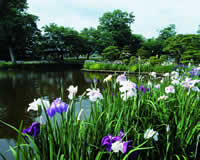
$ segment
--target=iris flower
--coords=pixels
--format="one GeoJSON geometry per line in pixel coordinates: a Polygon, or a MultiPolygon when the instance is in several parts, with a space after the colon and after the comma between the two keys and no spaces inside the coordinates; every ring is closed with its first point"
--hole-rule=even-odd
{"type": "Polygon", "coordinates": [[[103,81],[103,82],[107,82],[112,80],[112,75],[108,75],[103,81]]]}
{"type": "Polygon", "coordinates": [[[165,93],[168,93],[166,94],[171,93],[175,93],[175,91],[174,86],[171,85],[165,88],[165,93]]]}
{"type": "Polygon", "coordinates": [[[121,81],[127,81],[125,74],[122,74],[118,76],[116,80],[117,84],[118,82],[121,83],[121,81]]]}
{"type": "Polygon", "coordinates": [[[78,90],[78,86],[74,87],[73,85],[70,85],[68,89],[67,89],[69,92],[68,98],[72,100],[74,98],[72,97],[76,95],[74,94],[76,94],[78,90]]]}
{"type": "Polygon", "coordinates": [[[98,100],[99,99],[103,99],[102,93],[101,95],[99,88],[98,90],[98,88],[96,89],[91,89],[89,88],[85,91],[89,92],[87,93],[87,97],[88,95],[91,102],[92,100],[94,102],[98,100]]]}
{"type": "Polygon", "coordinates": [[[146,139],[150,139],[148,138],[154,137],[152,138],[156,141],[158,141],[158,134],[159,136],[158,132],[157,132],[152,129],[147,129],[145,133],[144,134],[144,138],[146,139]]]}
{"type": "Polygon", "coordinates": [[[127,152],[129,147],[133,147],[131,145],[132,141],[122,141],[122,139],[125,135],[125,133],[121,131],[120,131],[118,136],[114,136],[110,135],[103,137],[101,142],[102,146],[105,146],[106,148],[106,150],[110,151],[108,152],[114,151],[112,152],[117,152],[122,151],[120,152],[125,153],[127,152]]]}
{"type": "Polygon", "coordinates": [[[33,122],[31,126],[28,128],[22,131],[22,133],[26,134],[24,133],[26,133],[31,136],[37,137],[37,136],[40,132],[40,123],[36,122],[33,122]]]}
{"type": "Polygon", "coordinates": [[[51,119],[56,113],[56,112],[60,113],[65,112],[67,111],[68,105],[62,101],[58,98],[52,102],[51,106],[47,109],[47,113],[50,117],[51,119]]]}
{"type": "Polygon", "coordinates": [[[30,110],[37,111],[38,110],[38,106],[42,106],[42,101],[45,107],[46,108],[47,108],[51,105],[50,104],[48,100],[43,100],[40,98],[36,99],[38,100],[34,99],[34,102],[30,103],[28,108],[27,111],[28,113],[30,110]]]}

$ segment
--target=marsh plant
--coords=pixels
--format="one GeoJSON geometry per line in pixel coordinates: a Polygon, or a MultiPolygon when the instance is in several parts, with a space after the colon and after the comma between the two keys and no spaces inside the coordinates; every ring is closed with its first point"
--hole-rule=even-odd
{"type": "Polygon", "coordinates": [[[38,108],[41,108],[43,113],[41,117],[28,128],[23,129],[23,124],[17,129],[1,121],[3,123],[9,126],[17,131],[19,135],[15,147],[9,147],[16,159],[26,159],[62,160],[66,159],[83,160],[116,160],[135,159],[140,160],[153,159],[151,160],[160,159],[168,160],[181,159],[196,159],[200,158],[199,142],[200,128],[200,103],[199,76],[200,68],[194,68],[189,72],[182,72],[174,71],[170,73],[165,73],[159,84],[156,72],[150,73],[150,78],[148,83],[143,83],[141,76],[137,84],[129,80],[125,74],[117,76],[111,75],[105,78],[103,82],[107,86],[103,89],[97,88],[98,81],[94,78],[92,87],[87,89],[79,99],[87,98],[91,103],[91,113],[87,117],[83,107],[80,102],[79,114],[75,112],[75,104],[78,87],[71,86],[68,88],[69,96],[65,99],[57,98],[51,103],[41,98],[31,103],[27,111],[33,110],[34,112],[38,112],[38,108]],[[69,104],[65,103],[68,99],[69,104]]]}

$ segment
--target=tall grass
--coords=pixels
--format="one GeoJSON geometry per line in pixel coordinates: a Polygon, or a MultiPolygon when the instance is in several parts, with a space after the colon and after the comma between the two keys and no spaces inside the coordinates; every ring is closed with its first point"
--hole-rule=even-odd
{"type": "Polygon", "coordinates": [[[176,64],[164,66],[159,65],[145,64],[139,64],[139,62],[133,65],[117,64],[108,63],[100,62],[86,62],[83,67],[84,69],[93,70],[107,70],[118,71],[122,71],[139,72],[157,72],[161,73],[170,72],[173,68],[175,65],[176,64]]]}
{"type": "MultiPolygon", "coordinates": [[[[121,98],[121,94],[119,90],[119,85],[113,76],[112,82],[106,81],[106,87],[100,92],[102,92],[104,99],[95,102],[91,102],[91,112],[88,118],[84,117],[81,121],[77,121],[78,114],[75,111],[74,100],[71,101],[68,111],[61,114],[57,114],[51,120],[48,115],[44,106],[43,110],[45,114],[45,124],[41,124],[40,130],[40,134],[35,138],[28,135],[21,135],[22,125],[21,125],[19,130],[16,129],[19,134],[16,148],[11,149],[16,159],[19,159],[19,155],[23,160],[32,159],[47,159],[54,160],[58,159],[87,160],[108,160],[125,159],[150,160],[161,159],[168,160],[191,159],[191,160],[200,158],[200,151],[198,147],[200,128],[200,105],[199,92],[192,91],[182,87],[180,84],[174,86],[175,90],[175,93],[168,93],[168,99],[157,100],[159,96],[166,95],[165,88],[172,84],[168,77],[164,81],[159,89],[156,89],[153,84],[149,91],[144,92],[137,89],[137,96],[132,97],[125,101],[121,98]],[[132,146],[127,153],[120,153],[108,152],[103,145],[101,147],[101,139],[109,134],[117,136],[120,130],[126,133],[123,141],[132,140],[132,146]],[[147,139],[144,138],[144,132],[150,128],[159,133],[157,142],[153,138],[147,139]],[[137,155],[134,159],[131,153],[137,155]]],[[[140,85],[144,82],[140,81],[140,85]]]]}

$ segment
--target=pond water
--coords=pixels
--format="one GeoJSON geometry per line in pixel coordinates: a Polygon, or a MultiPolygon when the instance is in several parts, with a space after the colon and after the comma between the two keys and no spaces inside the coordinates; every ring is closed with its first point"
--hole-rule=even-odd
{"type": "MultiPolygon", "coordinates": [[[[71,70],[57,71],[44,71],[40,72],[32,71],[0,71],[0,119],[12,125],[18,129],[22,119],[23,121],[23,128],[25,128],[32,124],[32,123],[37,117],[36,112],[27,112],[27,110],[29,103],[33,102],[34,98],[38,98],[42,97],[47,99],[51,102],[55,99],[61,96],[61,89],[63,89],[63,95],[67,100],[68,93],[67,88],[71,85],[78,86],[78,92],[77,96],[82,95],[85,90],[90,87],[94,77],[96,77],[99,82],[97,87],[101,88],[103,79],[108,75],[106,74],[94,74],[86,72],[83,72],[77,69],[69,69],[71,70]]],[[[11,151],[9,151],[9,145],[11,146],[15,145],[15,143],[17,136],[16,132],[8,127],[0,123],[0,151],[8,160],[12,160],[13,158],[11,151]]],[[[83,109],[84,107],[84,112],[89,114],[90,110],[90,102],[86,99],[82,103],[83,109]]],[[[79,112],[80,107],[76,101],[77,106],[76,111],[79,112]]],[[[136,80],[133,76],[132,81],[136,80]]]]}
{"type": "MultiPolygon", "coordinates": [[[[76,95],[81,95],[86,89],[91,87],[91,83],[94,76],[98,76],[97,78],[103,79],[107,75],[103,74],[93,75],[88,73],[82,72],[78,69],[74,70],[70,69],[71,70],[49,72],[45,71],[41,72],[25,71],[1,71],[0,74],[0,119],[12,125],[18,129],[22,119],[25,128],[29,126],[38,116],[33,112],[27,112],[27,110],[29,103],[33,102],[34,98],[38,98],[42,97],[50,100],[50,102],[59,97],[61,97],[61,88],[64,90],[63,94],[67,100],[68,93],[67,88],[71,85],[78,86],[78,94],[76,95]]],[[[9,150],[9,145],[13,146],[17,137],[16,132],[8,127],[0,123],[0,152],[9,160],[13,159],[11,152],[7,150],[9,150]]],[[[89,101],[84,99],[84,110],[89,113],[89,101]]],[[[77,113],[79,109],[77,106],[77,113]]]]}

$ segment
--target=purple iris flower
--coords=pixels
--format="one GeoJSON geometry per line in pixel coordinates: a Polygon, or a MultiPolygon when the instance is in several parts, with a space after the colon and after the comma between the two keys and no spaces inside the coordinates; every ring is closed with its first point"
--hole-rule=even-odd
{"type": "Polygon", "coordinates": [[[125,133],[120,130],[119,135],[119,137],[123,138],[125,135],[125,133]]]}
{"type": "Polygon", "coordinates": [[[22,133],[25,133],[23,134],[27,133],[27,134],[32,136],[37,137],[37,136],[40,132],[40,123],[36,122],[33,122],[31,126],[28,128],[22,131],[22,133]]]}
{"type": "Polygon", "coordinates": [[[128,150],[128,148],[132,147],[131,142],[132,144],[132,140],[128,141],[127,141],[123,143],[123,153],[126,153],[128,150]]]}
{"type": "Polygon", "coordinates": [[[139,87],[139,91],[143,91],[141,92],[145,93],[145,89],[144,85],[142,85],[139,87]]]}
{"type": "Polygon", "coordinates": [[[117,141],[120,141],[121,139],[121,137],[117,136],[108,135],[108,136],[103,137],[101,143],[102,146],[106,146],[106,151],[107,149],[110,153],[112,149],[111,150],[112,144],[113,143],[117,141]]]}
{"type": "Polygon", "coordinates": [[[65,112],[67,111],[68,105],[62,101],[58,98],[52,102],[51,106],[47,109],[47,113],[50,117],[51,119],[56,113],[56,112],[60,113],[65,112]]]}
{"type": "Polygon", "coordinates": [[[96,77],[94,77],[93,81],[96,85],[97,81],[96,77]]]}
{"type": "Polygon", "coordinates": [[[145,89],[147,90],[148,93],[150,89],[149,88],[145,89]]]}

